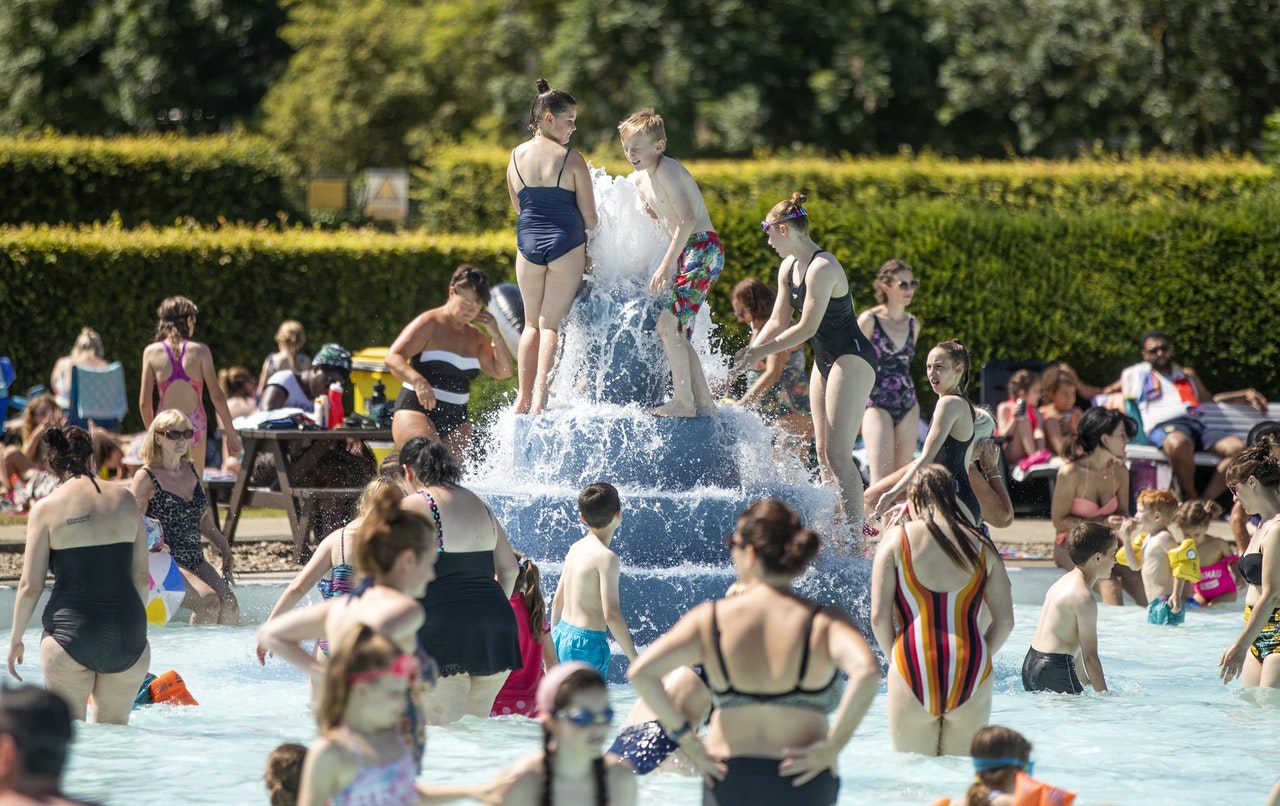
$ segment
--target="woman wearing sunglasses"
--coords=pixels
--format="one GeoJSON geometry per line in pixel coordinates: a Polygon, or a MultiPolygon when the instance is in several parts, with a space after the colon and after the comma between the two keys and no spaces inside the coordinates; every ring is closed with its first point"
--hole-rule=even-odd
{"type": "Polygon", "coordinates": [[[920,321],[907,311],[919,285],[911,266],[899,259],[891,259],[881,266],[872,286],[879,305],[859,315],[859,326],[875,348],[879,363],[876,380],[867,404],[863,427],[871,483],[873,484],[911,461],[917,444],[920,413],[916,390],[910,369],[920,331],[920,321]]]}
{"type": "Polygon", "coordinates": [[[609,703],[605,681],[594,667],[580,661],[570,661],[557,665],[547,673],[539,685],[537,699],[543,731],[543,749],[515,763],[499,774],[488,792],[491,803],[501,803],[505,806],[547,804],[609,804],[613,806],[629,806],[637,801],[635,776],[627,765],[604,750],[614,715],[609,703]]]}
{"type": "Polygon", "coordinates": [[[632,663],[628,676],[640,697],[650,706],[667,733],[708,781],[703,804],[790,804],[794,806],[829,806],[836,802],[839,786],[835,761],[869,707],[879,684],[879,670],[873,654],[849,615],[835,607],[823,606],[797,595],[791,587],[820,549],[819,535],[802,527],[798,516],[783,501],[773,499],[756,502],[739,517],[736,531],[727,540],[732,561],[746,592],[696,607],[632,663]],[[715,707],[704,742],[683,716],[662,683],[663,676],[679,666],[703,663],[715,707]],[[840,671],[849,678],[842,687],[840,671]]]}
{"type": "Polygon", "coordinates": [[[156,414],[147,431],[139,452],[144,463],[133,479],[131,488],[140,512],[161,522],[165,543],[177,562],[188,588],[181,606],[192,610],[191,624],[211,623],[237,625],[240,621],[239,605],[230,585],[234,559],[228,541],[216,525],[196,467],[192,460],[195,432],[186,415],[173,408],[156,414]],[[215,546],[222,557],[221,574],[205,559],[201,543],[202,535],[215,546]]]}
{"type": "Polygon", "coordinates": [[[770,245],[782,258],[778,276],[779,291],[770,320],[753,338],[750,345],[735,356],[734,373],[745,371],[767,356],[789,350],[809,340],[815,359],[810,385],[810,402],[817,455],[827,480],[839,484],[845,519],[854,529],[863,525],[863,482],[851,452],[860,429],[868,398],[875,381],[878,362],[874,347],[859,328],[848,281],[840,263],[812,239],[804,195],[798,193],[774,206],[761,224],[770,245]]]}

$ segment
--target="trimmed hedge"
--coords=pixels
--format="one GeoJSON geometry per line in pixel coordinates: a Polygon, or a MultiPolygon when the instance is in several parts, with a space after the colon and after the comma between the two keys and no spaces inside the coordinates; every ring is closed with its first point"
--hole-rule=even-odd
{"type": "Polygon", "coordinates": [[[354,350],[370,345],[389,345],[402,327],[423,310],[444,303],[449,278],[459,263],[470,260],[488,271],[494,284],[514,279],[513,259],[500,236],[437,236],[233,228],[208,229],[190,228],[145,229],[24,227],[0,229],[0,355],[10,355],[18,372],[17,389],[46,383],[55,360],[69,351],[81,326],[91,326],[102,335],[109,360],[121,360],[126,367],[131,415],[127,427],[140,427],[136,404],[142,349],[153,340],[158,305],[165,297],[181,294],[194,300],[202,310],[194,338],[210,345],[219,369],[243,364],[256,376],[266,355],[274,349],[273,336],[280,321],[294,317],[306,326],[308,352],[331,340],[354,350]]]}
{"type": "MultiPolygon", "coordinates": [[[[1175,203],[1220,203],[1253,196],[1271,185],[1276,170],[1253,159],[1221,156],[1203,160],[1176,158],[1082,161],[959,162],[926,157],[826,160],[807,158],[742,161],[693,161],[685,163],[699,183],[715,223],[742,206],[771,205],[800,189],[815,203],[823,201],[863,206],[937,200],[1014,212],[1040,210],[1063,214],[1087,211],[1100,205],[1135,211],[1175,203]]],[[[423,223],[451,231],[483,231],[514,227],[515,217],[505,185],[508,151],[488,146],[458,146],[434,150],[414,173],[411,191],[423,223]]],[[[592,163],[611,172],[630,172],[620,153],[597,154],[592,163]]]]}
{"type": "Polygon", "coordinates": [[[30,139],[0,138],[0,214],[0,224],[43,223],[47,224],[108,222],[114,218],[129,227],[148,223],[163,226],[190,219],[200,223],[280,221],[280,217],[297,218],[300,210],[292,197],[294,170],[263,138],[246,136],[178,137],[173,135],[112,140],[53,136],[30,139]]]}

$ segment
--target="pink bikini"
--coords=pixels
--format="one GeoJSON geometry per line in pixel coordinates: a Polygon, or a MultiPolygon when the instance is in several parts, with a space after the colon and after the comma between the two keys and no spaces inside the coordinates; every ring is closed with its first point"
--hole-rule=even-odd
{"type": "MultiPolygon", "coordinates": [[[[1113,493],[1111,499],[1101,505],[1086,498],[1077,497],[1073,498],[1069,514],[1087,521],[1100,521],[1110,515],[1115,514],[1119,506],[1118,497],[1113,493]]],[[[1065,542],[1067,531],[1056,534],[1056,543],[1061,544],[1065,542]]],[[[1084,488],[1088,486],[1088,468],[1086,464],[1084,488]]]]}
{"type": "Polygon", "coordinates": [[[166,409],[164,401],[166,391],[173,382],[178,380],[185,381],[191,385],[197,396],[198,404],[195,410],[186,414],[191,422],[195,433],[191,443],[193,447],[202,444],[208,427],[207,415],[203,406],[203,383],[192,380],[187,374],[182,364],[187,346],[189,342],[184,340],[181,346],[179,354],[175,356],[168,342],[162,342],[171,363],[171,374],[167,379],[158,383],[160,391],[160,410],[166,409]]]}

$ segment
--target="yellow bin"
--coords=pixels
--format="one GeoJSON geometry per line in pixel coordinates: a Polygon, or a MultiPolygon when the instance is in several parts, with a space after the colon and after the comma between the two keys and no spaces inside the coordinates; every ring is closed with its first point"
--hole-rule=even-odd
{"type": "Polygon", "coordinates": [[[374,393],[374,384],[381,379],[385,387],[385,394],[388,400],[394,402],[403,384],[389,372],[385,360],[389,347],[367,347],[353,354],[350,378],[354,388],[354,406],[357,413],[368,415],[370,401],[374,393]]]}

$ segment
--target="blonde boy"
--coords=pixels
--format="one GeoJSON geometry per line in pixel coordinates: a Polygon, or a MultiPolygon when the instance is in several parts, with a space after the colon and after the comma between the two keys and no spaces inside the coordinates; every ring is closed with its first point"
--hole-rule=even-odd
{"type": "Polygon", "coordinates": [[[697,354],[690,341],[696,316],[724,265],[724,249],[712,223],[696,181],[681,164],[664,154],[667,143],[663,119],[650,108],[629,116],[618,127],[625,156],[635,170],[631,177],[643,201],[672,238],[649,283],[650,292],[664,300],[664,308],[656,323],[672,372],[673,400],[648,412],[653,415],[690,418],[703,413],[714,417],[716,409],[697,354]]]}
{"type": "Polygon", "coordinates": [[[1097,606],[1092,589],[1097,580],[1108,577],[1115,563],[1118,545],[1114,532],[1103,524],[1084,521],[1071,529],[1065,542],[1069,556],[1075,567],[1050,587],[1043,603],[1033,641],[1024,659],[1022,678],[1026,691],[1047,691],[1071,694],[1083,694],[1083,685],[1077,674],[1076,656],[1080,657],[1087,681],[1098,693],[1108,690],[1097,649],[1097,606]]]}
{"type": "Polygon", "coordinates": [[[1198,563],[1194,563],[1194,570],[1185,562],[1175,562],[1174,558],[1185,552],[1181,545],[1184,541],[1176,537],[1169,528],[1178,510],[1178,501],[1172,493],[1166,490],[1147,489],[1139,494],[1134,517],[1125,521],[1119,529],[1119,536],[1126,546],[1126,557],[1138,556],[1148,605],[1148,623],[1173,626],[1181,625],[1185,619],[1184,605],[1191,592],[1190,582],[1199,579],[1198,563]],[[1138,539],[1145,535],[1139,544],[1138,539]]]}
{"type": "Polygon", "coordinates": [[[588,526],[589,534],[574,543],[567,554],[553,600],[551,613],[552,637],[559,661],[580,660],[595,666],[607,680],[611,655],[605,628],[610,631],[628,659],[635,660],[636,652],[629,628],[621,610],[619,593],[620,559],[608,546],[621,522],[620,496],[614,486],[600,481],[585,488],[579,495],[580,518],[588,526]]]}

